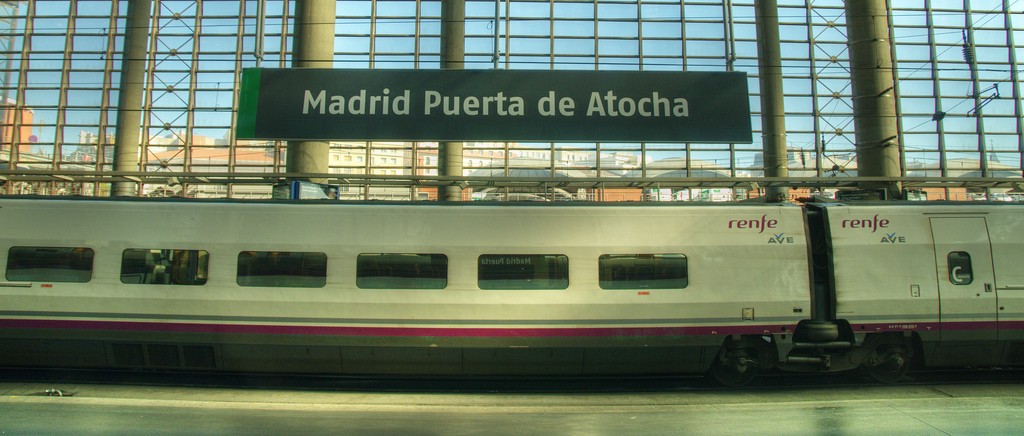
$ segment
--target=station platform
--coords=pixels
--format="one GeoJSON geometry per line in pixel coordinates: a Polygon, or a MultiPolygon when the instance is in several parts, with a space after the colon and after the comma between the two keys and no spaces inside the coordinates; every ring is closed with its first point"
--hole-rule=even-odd
{"type": "Polygon", "coordinates": [[[1019,434],[1024,428],[1024,383],[869,386],[725,390],[692,390],[614,393],[443,393],[361,392],[85,384],[56,385],[39,383],[0,383],[0,434],[318,434],[391,434],[414,435],[455,434],[615,435],[628,434],[763,434],[818,435],[824,434],[983,435],[1019,434]]]}

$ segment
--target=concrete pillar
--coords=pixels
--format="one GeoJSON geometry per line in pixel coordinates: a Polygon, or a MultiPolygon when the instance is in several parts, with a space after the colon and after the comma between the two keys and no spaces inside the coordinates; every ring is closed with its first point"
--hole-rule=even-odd
{"type": "MultiPolygon", "coordinates": [[[[336,0],[297,0],[295,17],[293,47],[293,68],[333,68],[336,9],[336,0]]],[[[287,146],[286,161],[286,171],[290,173],[309,174],[329,172],[329,143],[318,141],[289,141],[287,146]]],[[[323,184],[325,179],[304,177],[303,179],[323,184]]]]}
{"type": "MultiPolygon", "coordinates": [[[[459,142],[443,142],[439,144],[439,154],[438,169],[439,175],[446,176],[461,176],[463,171],[463,143],[459,142]]],[[[443,186],[438,199],[442,201],[462,201],[463,188],[459,185],[443,186]]]]}
{"type": "MultiPolygon", "coordinates": [[[[755,0],[755,10],[757,37],[761,112],[762,124],[763,158],[766,177],[788,178],[788,162],[782,78],[781,53],[778,19],[777,0],[755,0]]],[[[779,202],[788,199],[789,187],[768,187],[765,192],[769,202],[779,202]]]]}
{"type": "MultiPolygon", "coordinates": [[[[140,135],[144,88],[145,75],[152,3],[152,0],[129,0],[125,25],[125,34],[117,108],[114,157],[114,171],[139,172],[140,150],[140,135]]],[[[134,182],[115,182],[112,191],[113,196],[136,196],[138,185],[134,182]]]]}
{"type": "MultiPolygon", "coordinates": [[[[855,132],[859,176],[896,177],[901,176],[899,137],[898,133],[891,43],[889,39],[888,12],[885,0],[847,0],[845,4],[851,68],[855,132]]],[[[898,198],[901,194],[901,185],[897,182],[862,183],[861,189],[885,189],[889,199],[898,198]]]]}
{"type": "MultiPolygon", "coordinates": [[[[443,69],[459,70],[464,68],[465,50],[465,0],[442,0],[441,57],[443,69]]],[[[439,148],[438,175],[443,176],[462,176],[463,170],[463,142],[441,142],[439,148]]],[[[462,188],[456,185],[452,186],[445,186],[439,189],[439,200],[446,201],[462,201],[462,188]]]]}
{"type": "Polygon", "coordinates": [[[442,0],[441,50],[442,68],[459,70],[464,69],[465,47],[465,0],[442,0]]]}

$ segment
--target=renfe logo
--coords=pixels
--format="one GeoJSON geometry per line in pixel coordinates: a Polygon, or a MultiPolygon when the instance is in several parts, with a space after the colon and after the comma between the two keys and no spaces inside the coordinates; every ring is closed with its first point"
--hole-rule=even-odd
{"type": "Polygon", "coordinates": [[[872,229],[871,233],[875,233],[879,228],[888,228],[890,221],[887,219],[879,219],[879,217],[876,213],[871,219],[846,219],[841,222],[841,228],[862,229],[872,229]]]}
{"type": "Polygon", "coordinates": [[[758,233],[763,233],[765,229],[775,229],[778,224],[778,220],[774,219],[767,219],[766,215],[762,215],[759,219],[736,219],[728,221],[728,228],[745,229],[754,229],[759,230],[758,233]]]}

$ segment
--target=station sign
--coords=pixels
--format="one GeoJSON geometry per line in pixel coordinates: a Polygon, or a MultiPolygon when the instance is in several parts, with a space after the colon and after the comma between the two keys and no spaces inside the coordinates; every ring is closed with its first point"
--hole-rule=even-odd
{"type": "Polygon", "coordinates": [[[243,70],[236,139],[446,141],[659,142],[752,143],[750,108],[746,73],[734,72],[561,71],[483,70],[360,70],[338,69],[252,69],[243,70]]]}

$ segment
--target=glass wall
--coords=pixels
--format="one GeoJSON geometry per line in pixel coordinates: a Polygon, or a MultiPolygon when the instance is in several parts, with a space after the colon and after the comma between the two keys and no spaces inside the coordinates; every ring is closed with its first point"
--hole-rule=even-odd
{"type": "MultiPolygon", "coordinates": [[[[496,2],[466,0],[466,68],[697,71],[740,71],[748,74],[754,131],[752,144],[646,143],[468,143],[463,152],[464,175],[483,177],[564,177],[672,179],[682,177],[763,177],[754,0],[685,1],[671,0],[509,0],[496,2]]],[[[1022,177],[1020,63],[1024,2],[1001,0],[901,0],[892,4],[890,13],[903,166],[907,176],[975,177],[1022,177]]],[[[238,102],[236,85],[243,67],[290,67],[294,1],[264,0],[153,0],[142,116],[141,170],[156,173],[283,173],[285,143],[278,141],[237,141],[232,136],[238,102]]],[[[111,171],[127,0],[0,1],[0,90],[3,106],[0,168],[111,171]]],[[[857,173],[847,32],[842,0],[778,0],[790,175],[849,178],[857,173]]],[[[338,0],[334,43],[336,68],[440,69],[441,1],[338,0]]],[[[438,144],[348,142],[331,143],[330,171],[339,174],[407,177],[437,174],[438,144]]],[[[269,197],[269,184],[223,185],[145,185],[144,195],[269,197]]],[[[414,185],[395,187],[355,185],[341,187],[345,198],[433,199],[432,190],[414,185]]],[[[103,194],[100,184],[51,183],[45,186],[9,183],[0,188],[6,193],[103,194]]],[[[483,189],[472,194],[477,198],[512,198],[516,192],[483,189]]],[[[593,197],[593,192],[559,192],[565,198],[593,197]]]]}

